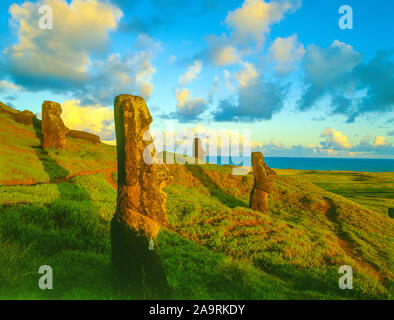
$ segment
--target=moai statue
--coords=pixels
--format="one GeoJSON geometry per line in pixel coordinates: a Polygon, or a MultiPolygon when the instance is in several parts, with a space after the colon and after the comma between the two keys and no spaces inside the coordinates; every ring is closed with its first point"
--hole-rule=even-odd
{"type": "Polygon", "coordinates": [[[69,131],[69,129],[65,126],[61,117],[62,110],[60,104],[54,102],[48,101],[44,101],[42,108],[42,127],[43,143],[42,145],[44,149],[50,148],[61,149],[65,148],[66,142],[66,136],[69,131]]]}
{"type": "Polygon", "coordinates": [[[193,156],[196,160],[196,163],[203,164],[206,162],[206,154],[203,148],[202,147],[201,140],[198,138],[194,138],[193,149],[193,156]]]}
{"type": "Polygon", "coordinates": [[[115,98],[114,108],[117,148],[118,178],[117,207],[116,212],[111,222],[111,234],[112,262],[121,277],[122,283],[135,293],[141,298],[152,299],[168,298],[171,293],[158,253],[156,240],[160,227],[168,224],[168,220],[165,206],[166,196],[162,189],[169,180],[168,170],[164,164],[158,164],[154,162],[156,156],[153,142],[148,130],[150,125],[153,120],[143,98],[130,95],[120,95],[115,98]]]}
{"type": "Polygon", "coordinates": [[[264,212],[268,212],[268,195],[272,190],[272,183],[275,172],[266,165],[263,154],[260,152],[252,152],[252,160],[254,180],[254,185],[251,193],[250,200],[250,208],[257,211],[264,212]]]}

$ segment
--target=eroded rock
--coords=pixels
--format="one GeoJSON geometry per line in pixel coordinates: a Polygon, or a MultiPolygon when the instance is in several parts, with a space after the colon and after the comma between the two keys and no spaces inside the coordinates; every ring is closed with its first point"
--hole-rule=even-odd
{"type": "Polygon", "coordinates": [[[273,177],[275,176],[275,172],[267,166],[264,160],[264,155],[260,152],[252,152],[252,160],[254,180],[254,185],[251,193],[250,200],[250,208],[257,211],[263,212],[267,212],[269,208],[268,203],[268,194],[272,191],[273,177]]]}
{"type": "Polygon", "coordinates": [[[69,131],[69,129],[65,126],[61,117],[62,110],[60,104],[54,102],[48,101],[44,101],[42,108],[42,122],[43,148],[45,149],[49,148],[62,149],[66,146],[66,136],[69,131]]]}
{"type": "Polygon", "coordinates": [[[166,197],[165,193],[161,190],[169,180],[168,171],[164,164],[151,164],[156,155],[151,136],[147,132],[153,119],[143,98],[129,95],[121,95],[116,97],[114,105],[117,146],[118,178],[118,191],[116,212],[111,222],[111,233],[112,261],[125,285],[136,292],[142,298],[164,298],[170,296],[170,289],[158,253],[156,240],[160,227],[169,224],[165,207],[166,197]]]}

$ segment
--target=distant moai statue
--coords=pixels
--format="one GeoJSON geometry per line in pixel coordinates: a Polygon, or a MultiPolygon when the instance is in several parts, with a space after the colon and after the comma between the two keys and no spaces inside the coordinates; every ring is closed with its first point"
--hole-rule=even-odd
{"type": "Polygon", "coordinates": [[[42,127],[43,143],[42,145],[44,149],[50,148],[61,149],[65,148],[66,142],[66,136],[69,130],[64,124],[61,118],[62,109],[59,103],[48,101],[44,101],[42,108],[42,127]]]}
{"type": "Polygon", "coordinates": [[[272,190],[273,176],[277,174],[265,164],[263,153],[259,152],[252,152],[252,161],[254,180],[254,185],[251,193],[250,200],[250,208],[257,211],[263,212],[267,212],[269,208],[268,203],[268,195],[272,190]]]}
{"type": "Polygon", "coordinates": [[[388,212],[390,218],[394,218],[394,208],[390,208],[389,207],[388,212]]]}
{"type": "Polygon", "coordinates": [[[156,155],[152,139],[148,131],[150,125],[153,120],[145,102],[142,97],[129,95],[120,95],[115,98],[114,107],[117,148],[118,178],[117,206],[115,214],[111,222],[111,234],[112,262],[120,276],[122,283],[129,289],[135,292],[140,298],[155,299],[167,298],[172,294],[158,254],[156,238],[159,232],[160,226],[169,224],[165,207],[166,197],[165,193],[161,190],[169,180],[168,170],[164,164],[147,163],[147,158],[155,159],[156,155]]]}
{"type": "Polygon", "coordinates": [[[202,146],[201,141],[199,138],[194,138],[193,149],[193,157],[197,159],[197,163],[202,164],[206,162],[206,154],[202,146]]]}

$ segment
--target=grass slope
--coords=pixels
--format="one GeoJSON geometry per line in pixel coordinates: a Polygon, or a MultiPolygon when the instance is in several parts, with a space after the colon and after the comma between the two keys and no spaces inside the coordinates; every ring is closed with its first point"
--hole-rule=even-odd
{"type": "MultiPolygon", "coordinates": [[[[203,165],[170,165],[174,181],[165,188],[169,218],[171,223],[170,230],[162,228],[158,239],[161,258],[175,298],[194,299],[392,299],[393,261],[393,222],[384,211],[393,195],[380,186],[383,178],[386,188],[393,187],[394,174],[368,174],[368,180],[350,181],[355,176],[288,170],[277,170],[278,174],[270,200],[271,211],[265,215],[247,208],[253,182],[252,176],[233,176],[229,166],[203,165]],[[344,264],[352,265],[354,272],[354,290],[343,291],[338,288],[338,267],[344,264]]],[[[109,222],[115,210],[116,201],[115,176],[116,154],[114,146],[98,145],[70,138],[65,151],[43,151],[40,147],[40,132],[38,123],[33,127],[16,124],[7,114],[0,114],[0,298],[41,299],[133,299],[115,285],[110,262],[109,222]],[[54,272],[54,290],[40,290],[37,285],[39,277],[38,267],[45,264],[52,265],[54,272]]]]}

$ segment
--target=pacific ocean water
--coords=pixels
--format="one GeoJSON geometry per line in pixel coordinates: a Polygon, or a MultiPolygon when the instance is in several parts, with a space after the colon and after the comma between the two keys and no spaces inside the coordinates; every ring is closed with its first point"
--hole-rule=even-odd
{"type": "MultiPolygon", "coordinates": [[[[378,159],[356,158],[323,158],[301,157],[265,157],[265,161],[269,167],[279,169],[317,170],[318,171],[346,171],[369,172],[394,172],[394,159],[378,159]]],[[[218,157],[207,157],[207,162],[212,163],[221,164],[242,165],[242,160],[245,166],[251,166],[251,161],[250,157],[232,157],[230,162],[228,158],[218,156],[218,157]]]]}

